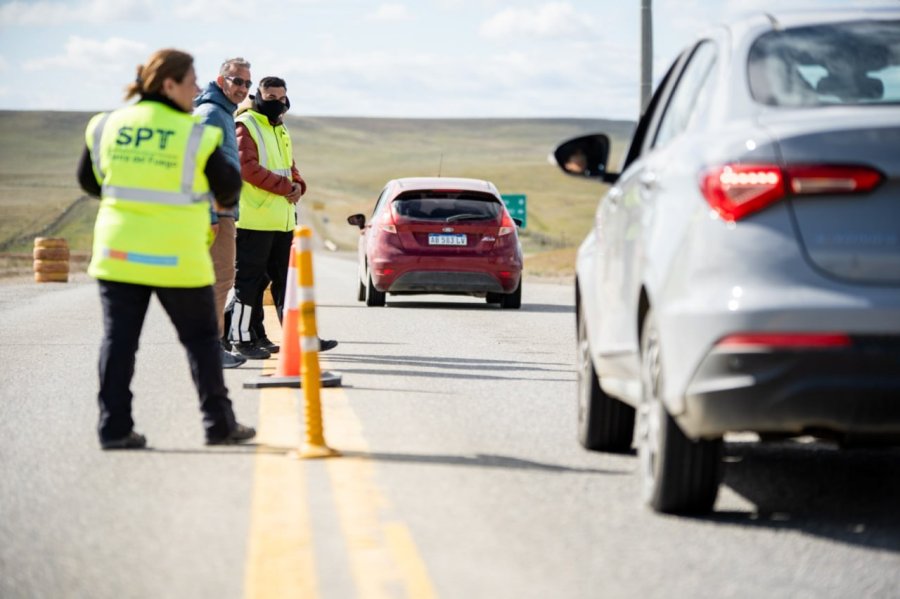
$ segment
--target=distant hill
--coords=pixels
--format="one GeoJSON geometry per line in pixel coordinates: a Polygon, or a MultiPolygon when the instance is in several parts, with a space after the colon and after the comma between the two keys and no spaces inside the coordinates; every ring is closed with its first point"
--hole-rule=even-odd
{"type": "MultiPolygon", "coordinates": [[[[528,199],[528,226],[523,238],[528,250],[576,245],[588,230],[602,188],[595,183],[565,176],[546,157],[560,141],[585,133],[603,131],[612,136],[614,156],[622,155],[634,128],[634,122],[584,119],[400,119],[325,117],[287,117],[287,123],[295,143],[295,159],[309,187],[304,203],[324,206],[315,212],[317,231],[342,247],[355,248],[356,230],[346,223],[346,217],[359,211],[368,215],[385,182],[392,178],[421,175],[463,176],[492,180],[503,193],[525,193],[528,199]]],[[[92,113],[68,112],[0,111],[0,248],[0,252],[28,251],[36,234],[65,236],[73,249],[89,251],[96,201],[78,201],[82,195],[75,178],[75,169],[84,144],[84,128],[92,113]]]]}

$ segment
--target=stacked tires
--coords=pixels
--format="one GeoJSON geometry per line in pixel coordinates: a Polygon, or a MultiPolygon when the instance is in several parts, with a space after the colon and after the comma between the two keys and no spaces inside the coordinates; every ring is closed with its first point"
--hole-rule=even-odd
{"type": "Polygon", "coordinates": [[[34,277],[36,282],[67,282],[69,274],[69,263],[70,253],[66,239],[60,238],[36,237],[34,241],[33,255],[34,259],[34,277]]]}

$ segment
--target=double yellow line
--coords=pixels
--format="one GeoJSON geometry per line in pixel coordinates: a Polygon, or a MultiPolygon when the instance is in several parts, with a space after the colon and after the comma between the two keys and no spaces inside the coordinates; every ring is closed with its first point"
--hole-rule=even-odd
{"type": "MultiPolygon", "coordinates": [[[[310,513],[305,473],[311,463],[290,458],[285,454],[298,446],[302,431],[297,405],[299,391],[290,389],[263,389],[261,393],[255,475],[245,580],[245,598],[328,598],[328,589],[319,588],[316,564],[316,544],[311,524],[315,514],[310,513]]],[[[375,483],[375,464],[366,457],[370,452],[362,433],[362,427],[342,388],[322,389],[323,411],[330,445],[344,452],[344,456],[324,461],[353,579],[359,599],[397,597],[399,588],[406,597],[428,599],[437,597],[425,566],[406,524],[386,517],[389,504],[375,483]]]]}

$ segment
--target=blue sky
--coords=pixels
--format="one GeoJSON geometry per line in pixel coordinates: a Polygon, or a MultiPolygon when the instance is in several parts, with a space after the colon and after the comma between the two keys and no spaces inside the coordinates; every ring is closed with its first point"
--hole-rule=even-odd
{"type": "MultiPolygon", "coordinates": [[[[387,0],[0,0],[0,109],[100,110],[121,106],[123,87],[134,75],[136,65],[158,48],[175,47],[193,53],[200,82],[213,79],[223,58],[240,55],[251,61],[253,78],[276,74],[286,79],[294,115],[421,117],[552,117],[635,118],[639,107],[640,0],[387,0]]],[[[654,74],[657,78],[681,48],[711,24],[754,8],[829,7],[872,3],[859,0],[654,0],[654,74]]],[[[879,4],[896,4],[898,0],[885,0],[879,4]]]]}

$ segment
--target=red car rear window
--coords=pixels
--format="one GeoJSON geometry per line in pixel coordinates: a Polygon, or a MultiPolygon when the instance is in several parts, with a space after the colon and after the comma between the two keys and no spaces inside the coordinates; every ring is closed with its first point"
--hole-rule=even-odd
{"type": "Polygon", "coordinates": [[[408,220],[450,222],[498,220],[502,213],[502,203],[491,195],[482,195],[469,192],[408,192],[395,199],[393,203],[393,210],[397,216],[408,220]]]}

